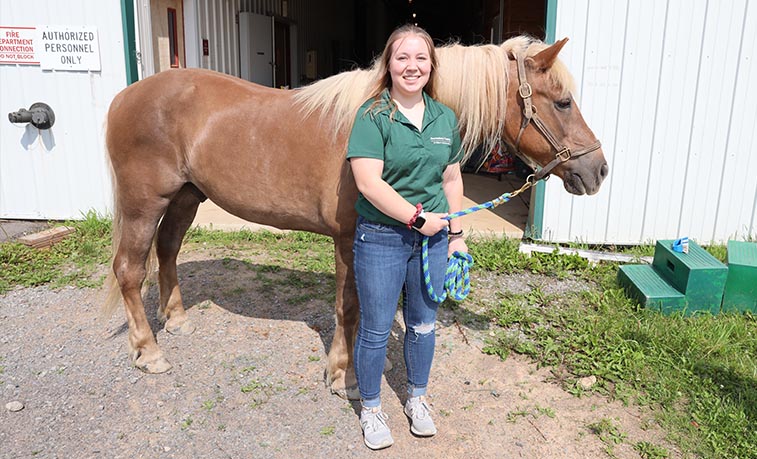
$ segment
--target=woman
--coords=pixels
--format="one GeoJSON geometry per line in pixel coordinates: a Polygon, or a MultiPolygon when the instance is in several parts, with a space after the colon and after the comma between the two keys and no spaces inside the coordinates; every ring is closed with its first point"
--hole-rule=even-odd
{"type": "Polygon", "coordinates": [[[380,403],[380,389],[388,339],[401,291],[403,299],[402,308],[406,330],[404,342],[408,397],[404,411],[411,421],[411,431],[418,436],[433,436],[436,431],[425,396],[434,352],[437,304],[428,296],[421,265],[421,244],[424,237],[429,237],[429,266],[433,289],[441,293],[449,254],[455,251],[467,252],[459,220],[445,220],[446,214],[462,209],[463,185],[459,162],[462,157],[456,116],[449,108],[433,99],[433,73],[437,63],[432,39],[422,28],[407,24],[394,31],[388,40],[378,65],[382,77],[368,101],[359,109],[350,137],[347,156],[359,191],[356,207],[358,218],[354,244],[354,267],[360,306],[360,320],[355,347],[354,362],[362,404],[360,420],[365,443],[370,449],[381,449],[393,445],[393,439],[380,403]]]}

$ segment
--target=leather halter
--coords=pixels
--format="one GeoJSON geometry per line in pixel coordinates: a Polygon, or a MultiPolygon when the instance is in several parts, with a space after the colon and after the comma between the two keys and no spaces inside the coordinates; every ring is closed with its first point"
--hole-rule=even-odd
{"type": "Polygon", "coordinates": [[[523,55],[519,53],[516,56],[519,82],[518,93],[523,102],[523,118],[519,132],[515,144],[515,153],[536,171],[535,162],[522,153],[519,148],[520,141],[523,134],[529,123],[533,122],[534,126],[550,144],[555,151],[555,158],[549,163],[536,172],[533,177],[533,183],[543,178],[548,177],[551,172],[556,166],[573,158],[581,156],[599,149],[602,146],[599,140],[582,149],[572,152],[570,148],[561,144],[537,114],[536,109],[532,102],[531,98],[533,93],[531,85],[527,82],[525,64],[523,55]]]}

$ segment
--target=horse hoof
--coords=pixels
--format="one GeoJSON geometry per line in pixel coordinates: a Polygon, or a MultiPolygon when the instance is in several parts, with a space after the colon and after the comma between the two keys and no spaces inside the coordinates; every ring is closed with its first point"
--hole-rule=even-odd
{"type": "Polygon", "coordinates": [[[331,387],[331,393],[338,396],[343,399],[352,401],[356,400],[360,400],[360,395],[359,390],[357,385],[353,385],[355,386],[351,386],[344,388],[339,388],[331,387]]]}
{"type": "Polygon", "coordinates": [[[171,369],[172,365],[164,357],[160,357],[152,361],[146,362],[140,362],[140,358],[135,362],[135,366],[142,371],[149,374],[159,374],[164,373],[171,369]]]}
{"type": "Polygon", "coordinates": [[[185,336],[190,335],[196,330],[196,326],[190,320],[186,320],[177,325],[178,324],[174,324],[169,320],[164,327],[166,331],[172,335],[181,336],[185,336]]]}

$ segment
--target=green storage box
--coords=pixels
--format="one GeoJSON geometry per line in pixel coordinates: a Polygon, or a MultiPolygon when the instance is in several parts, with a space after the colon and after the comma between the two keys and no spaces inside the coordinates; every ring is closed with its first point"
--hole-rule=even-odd
{"type": "Polygon", "coordinates": [[[689,241],[689,253],[680,253],[672,250],[673,240],[658,240],[656,247],[652,267],[677,290],[685,294],[687,313],[700,311],[715,314],[720,312],[728,270],[726,266],[693,241],[689,241]]]}
{"type": "Polygon", "coordinates": [[[757,243],[753,242],[733,241],[728,241],[728,273],[723,302],[723,311],[749,311],[757,314],[757,243]]]}
{"type": "Polygon", "coordinates": [[[621,265],[618,271],[618,281],[630,297],[634,298],[646,308],[666,313],[686,308],[685,296],[670,285],[651,265],[621,265]]]}

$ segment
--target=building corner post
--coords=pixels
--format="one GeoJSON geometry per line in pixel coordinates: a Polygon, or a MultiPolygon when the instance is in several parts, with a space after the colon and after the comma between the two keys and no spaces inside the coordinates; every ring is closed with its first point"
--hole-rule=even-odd
{"type": "Polygon", "coordinates": [[[138,71],[138,65],[137,60],[134,5],[133,0],[121,0],[122,25],[124,44],[125,62],[127,86],[139,80],[138,71]]]}

